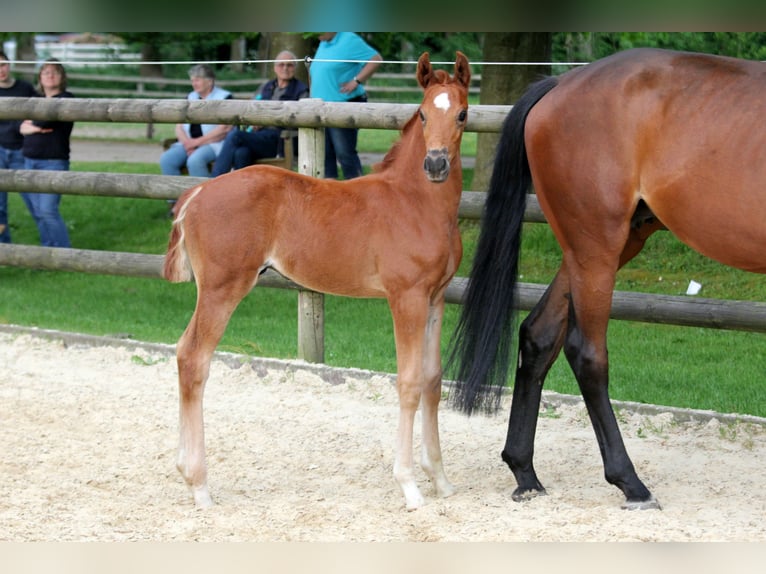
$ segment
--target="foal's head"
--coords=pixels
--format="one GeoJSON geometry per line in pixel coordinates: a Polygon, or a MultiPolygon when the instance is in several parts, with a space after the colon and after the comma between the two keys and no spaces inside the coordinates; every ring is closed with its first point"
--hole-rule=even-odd
{"type": "Polygon", "coordinates": [[[453,77],[441,70],[433,70],[428,53],[423,53],[419,58],[417,70],[417,78],[424,91],[424,98],[419,110],[419,116],[422,123],[427,153],[424,162],[424,170],[428,179],[434,182],[443,182],[448,178],[450,171],[450,164],[459,154],[462,135],[467,120],[468,98],[468,89],[471,75],[468,60],[459,50],[456,55],[455,72],[453,77]]]}

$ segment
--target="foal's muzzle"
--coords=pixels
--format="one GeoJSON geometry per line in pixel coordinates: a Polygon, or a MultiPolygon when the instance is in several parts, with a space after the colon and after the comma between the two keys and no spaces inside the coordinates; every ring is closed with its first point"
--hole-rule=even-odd
{"type": "Polygon", "coordinates": [[[429,150],[424,161],[424,170],[429,180],[438,183],[446,180],[450,171],[450,163],[446,147],[438,150],[429,150]]]}

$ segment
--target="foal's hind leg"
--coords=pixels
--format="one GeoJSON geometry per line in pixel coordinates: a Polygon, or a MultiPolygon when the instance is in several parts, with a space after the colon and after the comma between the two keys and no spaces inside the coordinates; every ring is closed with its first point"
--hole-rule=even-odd
{"type": "Polygon", "coordinates": [[[568,303],[568,286],[564,274],[560,271],[532,311],[520,326],[518,360],[507,437],[501,456],[513,473],[518,485],[511,497],[516,501],[522,501],[546,492],[539,480],[533,466],[534,443],[543,383],[548,372],[561,349],[566,325],[566,315],[568,303]]]}
{"type": "Polygon", "coordinates": [[[177,345],[177,358],[179,377],[179,402],[180,436],[177,460],[177,468],[192,491],[197,508],[208,507],[213,504],[208,488],[204,436],[203,407],[203,395],[212,356],[238,303],[248,292],[252,283],[240,281],[212,290],[198,285],[197,306],[188,326],[177,345]]]}
{"type": "Polygon", "coordinates": [[[444,308],[444,302],[443,297],[438,303],[430,307],[425,336],[425,347],[423,385],[423,391],[421,399],[423,445],[421,459],[421,466],[432,481],[437,494],[442,497],[447,497],[454,494],[455,489],[446,476],[443,465],[439,434],[438,409],[441,398],[442,382],[441,353],[441,330],[444,308]]]}

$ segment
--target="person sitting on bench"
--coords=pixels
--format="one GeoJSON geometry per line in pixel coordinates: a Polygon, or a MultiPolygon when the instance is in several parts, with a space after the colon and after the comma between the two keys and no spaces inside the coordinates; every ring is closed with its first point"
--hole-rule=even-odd
{"type": "MultiPolygon", "coordinates": [[[[291,139],[285,140],[281,138],[281,128],[274,126],[251,126],[245,129],[234,129],[227,134],[220,152],[216,158],[212,171],[212,177],[227,173],[232,169],[239,169],[252,164],[259,159],[284,155],[284,150],[280,151],[280,145],[293,145],[291,139]]],[[[274,70],[276,77],[263,85],[254,98],[258,100],[297,100],[308,96],[309,90],[307,85],[294,77],[297,57],[291,52],[286,50],[279,53],[274,64],[274,70]]]]}

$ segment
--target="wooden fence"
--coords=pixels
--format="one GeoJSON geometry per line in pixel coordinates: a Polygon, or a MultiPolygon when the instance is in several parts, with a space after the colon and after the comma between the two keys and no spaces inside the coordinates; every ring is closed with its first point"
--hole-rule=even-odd
{"type": "MultiPolygon", "coordinates": [[[[417,109],[416,105],[372,103],[364,104],[335,104],[312,100],[289,102],[210,101],[198,102],[156,100],[0,98],[0,119],[63,119],[76,121],[123,122],[150,121],[159,122],[248,123],[299,128],[299,168],[302,173],[319,175],[321,130],[325,126],[400,129],[417,109]]],[[[612,318],[637,321],[725,329],[766,332],[766,303],[669,296],[618,291],[613,295],[612,318]]],[[[13,170],[0,170],[0,189],[21,192],[52,192],[64,194],[157,199],[174,199],[185,189],[206,180],[197,178],[149,175],[13,170]]],[[[160,278],[163,255],[108,252],[79,249],[57,249],[26,245],[0,245],[0,264],[27,268],[160,278]]],[[[321,296],[308,292],[274,272],[267,272],[259,281],[260,286],[297,289],[304,297],[299,299],[299,357],[311,361],[323,362],[323,322],[321,296]]],[[[506,106],[473,106],[469,114],[467,131],[497,131],[510,108],[506,106]]],[[[463,191],[459,217],[480,219],[484,201],[483,192],[463,191]]],[[[523,310],[530,310],[544,293],[545,285],[523,283],[519,286],[517,306],[523,310]]],[[[467,279],[455,277],[446,293],[447,303],[461,304],[467,279]]],[[[535,197],[530,195],[525,221],[545,222],[535,197]]]]}
{"type": "MultiPolygon", "coordinates": [[[[69,89],[79,97],[128,98],[185,98],[191,89],[189,80],[184,78],[161,78],[142,76],[130,76],[111,74],[97,74],[67,71],[69,89]]],[[[365,89],[373,100],[385,101],[406,94],[416,98],[422,91],[415,78],[414,73],[394,73],[378,72],[365,84],[365,89]]],[[[260,86],[271,78],[254,76],[253,78],[232,80],[219,79],[216,84],[232,92],[235,99],[251,99],[260,86]]],[[[480,91],[481,74],[473,74],[470,94],[478,95],[480,91]]],[[[18,66],[15,71],[29,78],[35,78],[35,67],[18,66]]]]}

